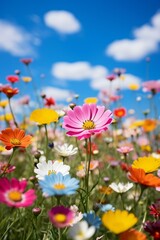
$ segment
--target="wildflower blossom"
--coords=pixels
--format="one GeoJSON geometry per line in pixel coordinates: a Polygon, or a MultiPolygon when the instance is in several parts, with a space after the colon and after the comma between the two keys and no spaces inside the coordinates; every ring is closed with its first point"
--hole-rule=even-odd
{"type": "Polygon", "coordinates": [[[126,114],[126,109],[121,107],[122,108],[118,108],[114,109],[114,112],[113,112],[116,117],[121,118],[125,116],[126,114]]]}
{"type": "Polygon", "coordinates": [[[33,60],[30,58],[24,58],[19,60],[26,65],[29,65],[33,60]]]}
{"type": "Polygon", "coordinates": [[[27,185],[27,181],[25,180],[20,181],[14,178],[13,177],[10,181],[6,178],[1,178],[0,181],[0,202],[5,204],[11,207],[15,207],[17,208],[22,207],[26,207],[31,206],[34,202],[36,198],[35,191],[32,189],[29,190],[24,193],[25,189],[27,185]]]}
{"type": "Polygon", "coordinates": [[[0,103],[0,107],[5,108],[8,104],[8,100],[1,100],[0,103]]]}
{"type": "Polygon", "coordinates": [[[56,104],[55,100],[51,97],[50,98],[46,98],[44,99],[45,101],[45,106],[50,107],[55,105],[56,104]]]}
{"type": "Polygon", "coordinates": [[[113,190],[118,193],[124,193],[131,189],[133,187],[133,183],[129,183],[123,184],[125,183],[119,183],[117,184],[113,182],[114,183],[112,183],[108,186],[113,190]]]}
{"type": "Polygon", "coordinates": [[[129,174],[128,175],[129,179],[133,181],[134,182],[147,186],[152,187],[160,187],[160,178],[157,177],[152,174],[146,174],[144,170],[142,169],[132,168],[132,166],[129,170],[129,174]]]}
{"type": "Polygon", "coordinates": [[[148,221],[144,223],[144,230],[150,234],[150,237],[151,235],[154,239],[155,240],[160,240],[160,220],[158,220],[155,222],[148,221]]]}
{"type": "Polygon", "coordinates": [[[32,78],[28,76],[23,76],[22,79],[23,82],[27,83],[32,81],[32,78]]]}
{"type": "Polygon", "coordinates": [[[9,99],[13,97],[15,95],[19,93],[19,92],[18,88],[13,88],[10,86],[4,86],[2,89],[2,91],[9,99]]]}
{"type": "Polygon", "coordinates": [[[68,143],[64,143],[63,145],[58,145],[54,147],[56,148],[54,148],[58,154],[62,157],[68,157],[76,154],[78,150],[78,149],[77,147],[73,148],[75,147],[71,144],[70,146],[68,143]]]}
{"type": "Polygon", "coordinates": [[[81,221],[79,222],[69,229],[68,234],[69,237],[74,240],[85,240],[89,239],[94,235],[95,231],[96,230],[94,226],[91,226],[89,227],[87,222],[85,221],[81,221]]]}
{"type": "Polygon", "coordinates": [[[95,215],[96,214],[92,211],[88,212],[90,213],[84,213],[83,215],[83,219],[88,222],[89,226],[93,226],[97,229],[100,227],[101,223],[101,221],[99,217],[95,215]]]}
{"type": "Polygon", "coordinates": [[[0,139],[4,144],[6,149],[9,150],[12,148],[15,148],[20,147],[24,148],[28,147],[31,143],[32,136],[28,135],[25,136],[25,131],[17,128],[13,130],[14,129],[9,128],[5,128],[7,129],[1,131],[0,138],[0,139]]]}
{"type": "Polygon", "coordinates": [[[129,229],[131,230],[128,230],[124,232],[119,235],[119,240],[147,240],[147,238],[145,234],[134,229],[129,229]]]}
{"type": "Polygon", "coordinates": [[[44,159],[44,161],[42,161],[37,164],[35,170],[34,168],[34,172],[38,175],[35,176],[40,180],[43,180],[44,179],[46,175],[56,174],[60,172],[63,176],[69,174],[70,166],[63,164],[63,162],[59,161],[51,161],[50,159],[47,163],[44,159]]]}
{"type": "Polygon", "coordinates": [[[109,110],[105,110],[105,106],[97,106],[94,104],[85,104],[81,107],[82,106],[75,106],[73,110],[69,110],[64,118],[63,127],[68,131],[67,134],[69,136],[74,136],[78,138],[78,139],[82,139],[89,138],[91,135],[102,132],[108,129],[108,126],[111,124],[112,120],[112,112],[109,110]]]}
{"type": "Polygon", "coordinates": [[[0,174],[9,173],[13,172],[16,168],[16,166],[11,165],[6,162],[0,162],[0,174]]]}
{"type": "Polygon", "coordinates": [[[69,195],[74,194],[77,189],[78,189],[79,185],[79,180],[75,179],[76,178],[71,178],[70,174],[63,176],[62,173],[56,173],[58,174],[53,174],[46,176],[45,176],[44,180],[40,180],[39,183],[42,190],[45,195],[46,196],[65,195],[69,195]]]}
{"type": "Polygon", "coordinates": [[[54,207],[48,212],[49,218],[53,225],[58,228],[63,228],[69,226],[70,226],[70,224],[73,220],[75,214],[74,213],[71,209],[63,206],[57,206],[55,207],[54,207]]]}
{"type": "Polygon", "coordinates": [[[160,166],[160,158],[158,159],[159,158],[155,158],[151,156],[146,156],[148,157],[141,157],[134,161],[132,165],[133,168],[140,168],[144,170],[146,174],[147,173],[153,172],[157,170],[158,170],[158,169],[160,166]]]}
{"type": "Polygon", "coordinates": [[[58,114],[53,109],[43,108],[41,109],[37,109],[32,112],[30,116],[30,120],[34,121],[35,122],[40,125],[46,124],[50,124],[52,122],[58,122],[58,114]]]}
{"type": "Polygon", "coordinates": [[[74,217],[70,223],[70,226],[72,226],[81,220],[82,220],[83,216],[84,215],[80,212],[79,211],[77,206],[76,205],[72,205],[71,207],[70,205],[70,209],[74,212],[74,217]]]}
{"type": "Polygon", "coordinates": [[[132,149],[134,148],[127,146],[123,146],[118,148],[117,147],[117,151],[121,153],[126,154],[134,150],[132,149]]]}
{"type": "Polygon", "coordinates": [[[19,81],[19,77],[15,75],[11,75],[6,77],[7,81],[8,81],[13,84],[14,83],[19,81]]]}
{"type": "Polygon", "coordinates": [[[104,212],[106,212],[110,210],[114,211],[116,209],[110,204],[102,204],[104,205],[100,204],[99,206],[101,211],[104,212]]]}
{"type": "Polygon", "coordinates": [[[150,214],[154,216],[155,218],[159,218],[160,216],[160,199],[158,199],[155,203],[150,206],[149,205],[150,213],[150,214]]]}
{"type": "Polygon", "coordinates": [[[96,104],[98,100],[96,97],[89,97],[87,98],[83,101],[87,104],[96,104]]]}
{"type": "Polygon", "coordinates": [[[106,227],[112,232],[116,234],[122,233],[123,232],[129,229],[136,224],[138,220],[133,213],[129,213],[125,210],[122,211],[120,210],[111,211],[111,210],[103,214],[102,218],[102,222],[104,225],[106,227]]]}

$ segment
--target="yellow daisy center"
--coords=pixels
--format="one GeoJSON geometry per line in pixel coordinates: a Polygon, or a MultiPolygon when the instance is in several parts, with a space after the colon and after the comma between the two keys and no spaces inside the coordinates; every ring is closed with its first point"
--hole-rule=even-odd
{"type": "Polygon", "coordinates": [[[62,183],[58,183],[54,185],[53,188],[57,190],[60,190],[65,189],[65,185],[62,183]]]}
{"type": "Polygon", "coordinates": [[[56,171],[54,170],[48,170],[48,175],[55,174],[56,174],[56,171]]]}
{"type": "Polygon", "coordinates": [[[83,124],[82,128],[86,130],[93,129],[95,128],[95,125],[93,121],[91,120],[87,120],[83,122],[83,124]]]}
{"type": "Polygon", "coordinates": [[[22,200],[22,194],[20,192],[16,191],[12,191],[10,192],[9,192],[8,196],[10,200],[15,201],[13,202],[18,202],[22,200]]]}
{"type": "Polygon", "coordinates": [[[13,138],[10,140],[11,144],[16,145],[20,145],[21,144],[20,140],[16,138],[13,138]]]}
{"type": "Polygon", "coordinates": [[[54,217],[54,219],[56,222],[60,222],[61,223],[66,221],[66,215],[59,213],[60,214],[56,214],[54,217]]]}

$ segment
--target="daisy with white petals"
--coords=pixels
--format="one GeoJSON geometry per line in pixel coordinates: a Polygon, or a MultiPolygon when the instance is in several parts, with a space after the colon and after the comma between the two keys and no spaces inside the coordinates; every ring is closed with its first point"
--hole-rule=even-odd
{"type": "Polygon", "coordinates": [[[44,161],[38,163],[36,169],[35,167],[34,171],[37,175],[36,176],[39,180],[43,180],[46,175],[61,173],[62,173],[63,176],[67,175],[68,173],[69,175],[70,166],[63,164],[63,162],[61,161],[53,161],[49,160],[48,162],[44,161]]]}
{"type": "Polygon", "coordinates": [[[115,182],[112,183],[108,186],[113,190],[118,193],[124,193],[131,189],[133,187],[133,183],[129,183],[129,182],[125,184],[124,183],[120,183],[116,184],[115,182]]]}
{"type": "Polygon", "coordinates": [[[94,226],[90,226],[89,228],[87,221],[81,221],[79,222],[69,229],[68,234],[69,237],[74,240],[85,240],[89,239],[94,235],[96,228],[94,226]]]}
{"type": "Polygon", "coordinates": [[[76,146],[75,149],[73,145],[69,145],[68,143],[65,143],[62,145],[55,146],[55,148],[56,152],[60,155],[58,156],[64,157],[68,157],[72,155],[75,155],[77,153],[78,149],[76,146]]]}

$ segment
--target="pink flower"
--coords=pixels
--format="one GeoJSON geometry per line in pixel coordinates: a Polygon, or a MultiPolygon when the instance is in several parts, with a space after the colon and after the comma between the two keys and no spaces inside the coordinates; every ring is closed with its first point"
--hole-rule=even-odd
{"type": "Polygon", "coordinates": [[[146,91],[152,91],[150,92],[155,93],[160,92],[160,81],[153,80],[151,81],[147,81],[143,83],[142,84],[143,90],[146,91]]]}
{"type": "Polygon", "coordinates": [[[31,189],[24,193],[24,191],[27,185],[27,181],[25,180],[23,180],[19,181],[18,179],[14,178],[13,178],[10,180],[9,181],[6,177],[0,179],[0,202],[5,204],[11,207],[17,207],[15,208],[26,207],[31,206],[34,202],[36,198],[35,191],[36,190],[31,189]]]}
{"type": "Polygon", "coordinates": [[[134,150],[132,149],[134,148],[127,146],[121,146],[123,147],[117,148],[117,151],[121,153],[126,154],[134,150]]]}
{"type": "Polygon", "coordinates": [[[108,129],[108,126],[111,124],[112,120],[112,112],[109,110],[105,110],[105,106],[96,106],[96,104],[85,104],[82,106],[77,106],[67,112],[67,116],[64,117],[64,121],[63,126],[67,131],[68,129],[67,135],[77,137],[79,140],[88,138],[92,135],[98,133],[100,133],[108,129]]]}
{"type": "Polygon", "coordinates": [[[69,208],[67,208],[63,206],[58,206],[54,207],[48,212],[49,218],[53,225],[58,228],[64,228],[68,226],[71,226],[69,225],[73,222],[75,215],[75,213],[69,208]]]}
{"type": "Polygon", "coordinates": [[[7,174],[5,173],[10,173],[14,171],[16,167],[7,163],[8,162],[0,162],[0,174],[5,174],[3,173],[7,174]]]}

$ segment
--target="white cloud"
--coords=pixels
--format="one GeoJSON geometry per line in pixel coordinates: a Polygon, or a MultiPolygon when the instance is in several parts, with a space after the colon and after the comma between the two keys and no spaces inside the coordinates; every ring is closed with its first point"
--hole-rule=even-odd
{"type": "Polygon", "coordinates": [[[81,27],[80,23],[73,14],[67,11],[49,11],[44,15],[44,19],[45,23],[48,27],[52,28],[60,33],[67,34],[72,34],[77,32],[80,31],[81,27]]]}
{"type": "Polygon", "coordinates": [[[134,40],[125,39],[117,41],[116,41],[111,44],[107,49],[106,54],[107,52],[107,55],[111,56],[117,60],[121,61],[126,60],[124,61],[133,60],[139,60],[146,56],[152,52],[155,52],[157,49],[157,44],[155,41],[151,41],[143,39],[136,39],[134,40]]]}
{"type": "Polygon", "coordinates": [[[117,78],[114,80],[113,80],[111,84],[109,83],[111,82],[106,79],[107,78],[95,79],[91,81],[91,86],[93,89],[100,90],[104,90],[108,91],[112,90],[113,92],[117,90],[118,88],[123,89],[129,89],[129,87],[131,84],[135,84],[139,86],[140,88],[141,81],[142,80],[138,77],[131,74],[125,74],[124,76],[124,80],[117,78]]]}
{"type": "Polygon", "coordinates": [[[70,91],[63,89],[52,87],[48,86],[43,89],[43,94],[46,94],[47,97],[52,97],[57,101],[61,101],[65,100],[71,96],[71,95],[70,91]]]}
{"type": "Polygon", "coordinates": [[[134,30],[133,33],[134,39],[124,39],[112,42],[105,50],[106,54],[112,57],[117,60],[122,61],[132,61],[140,60],[152,53],[156,52],[158,49],[158,45],[160,41],[160,13],[158,13],[153,16],[151,20],[151,24],[146,24],[134,30]]]}
{"type": "Polygon", "coordinates": [[[52,67],[52,70],[51,70],[54,77],[55,77],[62,80],[79,80],[77,81],[89,79],[100,78],[104,77],[107,75],[108,71],[104,66],[96,65],[98,66],[92,66],[90,63],[86,62],[75,62],[71,63],[65,62],[57,62],[59,63],[55,63],[52,67]]]}
{"type": "Polygon", "coordinates": [[[32,54],[34,53],[33,49],[31,45],[32,38],[30,34],[23,29],[11,23],[6,21],[0,20],[0,31],[1,35],[0,40],[0,50],[3,51],[9,52],[11,54],[15,56],[23,56],[27,55],[32,54]]]}

